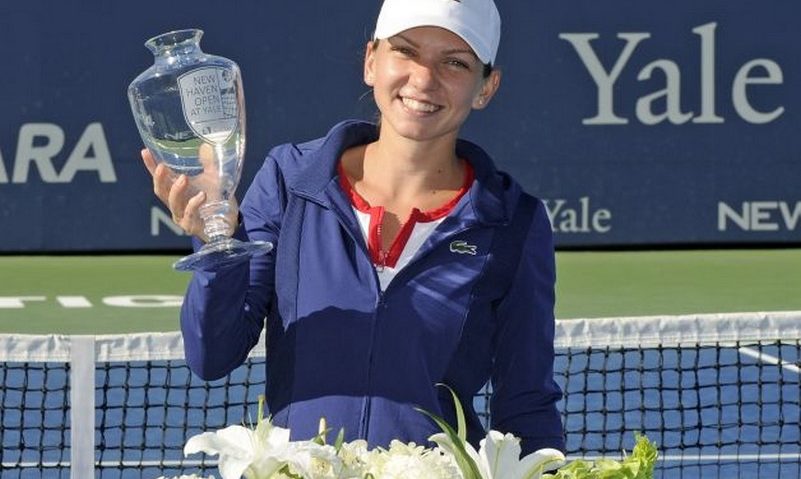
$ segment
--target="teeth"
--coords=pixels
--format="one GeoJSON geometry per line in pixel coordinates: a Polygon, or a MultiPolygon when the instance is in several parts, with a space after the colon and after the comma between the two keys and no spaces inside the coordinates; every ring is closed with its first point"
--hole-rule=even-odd
{"type": "Polygon", "coordinates": [[[439,106],[429,103],[420,101],[409,98],[403,97],[402,100],[404,105],[408,108],[414,111],[423,112],[433,112],[439,109],[439,106]]]}

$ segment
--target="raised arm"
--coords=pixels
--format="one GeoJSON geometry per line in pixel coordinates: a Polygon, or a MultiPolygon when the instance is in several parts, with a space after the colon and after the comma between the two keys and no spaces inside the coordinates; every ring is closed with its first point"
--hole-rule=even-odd
{"type": "MultiPolygon", "coordinates": [[[[269,156],[248,190],[242,203],[240,220],[233,237],[243,240],[262,240],[272,242],[275,247],[272,253],[252,258],[250,262],[216,270],[196,272],[190,281],[181,312],[181,325],[187,362],[191,370],[203,379],[214,379],[224,376],[243,363],[249,352],[258,341],[265,319],[273,304],[275,280],[274,268],[276,251],[278,246],[282,215],[286,201],[283,179],[274,159],[269,156]]],[[[203,245],[198,239],[194,239],[195,248],[203,245]]]]}

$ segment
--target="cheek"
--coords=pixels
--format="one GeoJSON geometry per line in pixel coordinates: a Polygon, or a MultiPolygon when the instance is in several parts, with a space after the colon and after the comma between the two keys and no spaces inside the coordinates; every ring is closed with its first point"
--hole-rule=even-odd
{"type": "Polygon", "coordinates": [[[464,72],[450,72],[443,75],[443,84],[448,86],[449,96],[455,101],[460,103],[472,104],[473,100],[480,94],[484,82],[472,75],[472,73],[468,74],[464,72]]]}
{"type": "Polygon", "coordinates": [[[452,98],[454,102],[467,109],[472,109],[473,102],[480,92],[480,88],[476,88],[471,85],[463,85],[460,87],[451,89],[450,97],[452,98]]]}
{"type": "Polygon", "coordinates": [[[398,64],[389,60],[383,59],[379,59],[375,64],[373,72],[376,84],[383,86],[390,86],[396,83],[404,77],[404,73],[398,64]]]}
{"type": "Polygon", "coordinates": [[[389,76],[385,74],[380,74],[375,76],[375,81],[373,87],[373,93],[378,104],[387,103],[395,94],[395,81],[389,76]]]}

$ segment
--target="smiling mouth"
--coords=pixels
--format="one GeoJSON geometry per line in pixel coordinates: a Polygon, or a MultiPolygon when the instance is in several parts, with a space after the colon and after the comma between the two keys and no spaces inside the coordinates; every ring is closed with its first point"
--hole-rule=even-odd
{"type": "Polygon", "coordinates": [[[433,113],[443,108],[441,106],[427,102],[406,97],[400,97],[402,102],[405,107],[413,112],[418,113],[433,113]]]}

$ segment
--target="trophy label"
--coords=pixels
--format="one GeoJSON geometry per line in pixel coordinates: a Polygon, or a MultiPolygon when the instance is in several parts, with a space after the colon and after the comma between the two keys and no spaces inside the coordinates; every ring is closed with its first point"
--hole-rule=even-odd
{"type": "Polygon", "coordinates": [[[205,67],[190,71],[178,77],[178,83],[181,94],[182,109],[186,122],[194,133],[201,138],[212,143],[224,143],[232,134],[236,128],[238,119],[236,89],[234,74],[231,70],[219,67],[205,67]]]}

